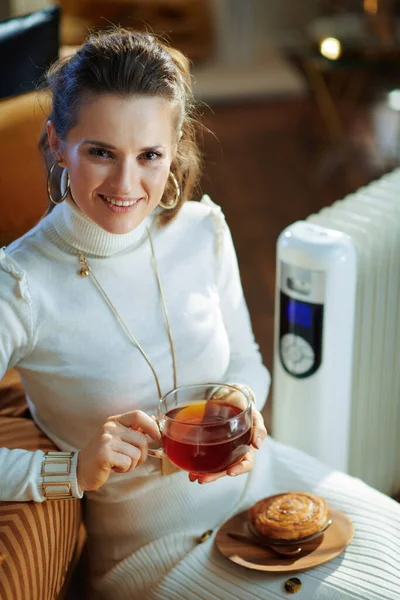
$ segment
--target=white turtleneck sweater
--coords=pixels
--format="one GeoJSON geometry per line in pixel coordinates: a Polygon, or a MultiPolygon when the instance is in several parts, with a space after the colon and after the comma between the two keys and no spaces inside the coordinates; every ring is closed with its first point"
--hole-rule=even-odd
{"type": "MultiPolygon", "coordinates": [[[[89,219],[70,200],[58,206],[32,230],[0,253],[0,378],[8,368],[15,367],[20,374],[34,420],[61,450],[79,450],[87,443],[108,416],[138,409],[155,414],[158,398],[154,377],[140,353],[128,338],[90,278],[80,278],[77,250],[84,252],[96,276],[120,314],[143,347],[156,369],[163,394],[174,387],[171,353],[146,228],[151,229],[176,352],[178,384],[218,381],[242,382],[254,388],[260,407],[264,403],[268,389],[269,378],[254,341],[241,287],[233,245],[220,209],[205,197],[202,204],[192,202],[185,204],[175,221],[163,228],[158,228],[152,214],[131,233],[121,235],[108,233],[89,219]]],[[[0,500],[26,500],[43,501],[40,471],[44,453],[0,449],[0,500]]],[[[76,463],[74,459],[71,481],[74,495],[80,496],[76,486],[76,463]]]]}
{"type": "MultiPolygon", "coordinates": [[[[252,333],[230,234],[220,209],[205,197],[201,203],[187,202],[175,220],[160,230],[151,216],[129,235],[112,235],[100,229],[71,203],[65,201],[28,233],[0,253],[0,378],[9,367],[15,367],[21,376],[34,420],[61,450],[80,451],[108,416],[138,409],[154,414],[158,399],[154,377],[144,359],[126,335],[90,278],[80,278],[77,250],[83,251],[101,285],[148,355],[158,374],[163,394],[173,387],[172,359],[146,229],[151,229],[176,352],[178,385],[211,381],[245,383],[253,389],[260,409],[265,400],[270,382],[252,333]]],[[[289,490],[308,491],[323,495],[329,503],[348,514],[355,525],[355,538],[342,556],[299,575],[303,584],[297,600],[398,599],[398,556],[400,552],[400,505],[348,475],[336,473],[306,455],[268,438],[258,453],[253,471],[241,477],[226,477],[205,486],[190,482],[183,471],[162,478],[158,459],[151,459],[128,475],[112,473],[107,483],[95,492],[88,492],[85,514],[94,598],[109,600],[216,600],[258,600],[287,598],[283,585],[291,572],[274,574],[247,571],[220,556],[214,545],[215,531],[227,518],[265,496],[289,490]],[[211,529],[214,533],[205,543],[197,544],[201,532],[211,529]]],[[[0,500],[43,500],[40,471],[44,453],[0,448],[0,500]]],[[[75,461],[71,481],[74,495],[78,496],[75,461]]]]}

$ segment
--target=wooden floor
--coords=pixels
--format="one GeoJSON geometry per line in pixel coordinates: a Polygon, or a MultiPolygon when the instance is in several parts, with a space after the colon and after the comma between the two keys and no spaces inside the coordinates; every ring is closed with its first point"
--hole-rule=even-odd
{"type": "MultiPolygon", "coordinates": [[[[204,133],[205,170],[201,186],[203,193],[208,193],[215,202],[221,205],[231,229],[238,256],[244,290],[252,320],[254,332],[267,367],[272,369],[275,268],[275,248],[278,235],[287,226],[367,183],[381,173],[370,162],[368,111],[363,109],[347,116],[349,136],[338,145],[330,145],[321,119],[311,97],[300,100],[278,101],[215,106],[204,110],[204,123],[215,135],[204,133]]],[[[265,410],[267,423],[270,429],[271,397],[265,410]]]]}

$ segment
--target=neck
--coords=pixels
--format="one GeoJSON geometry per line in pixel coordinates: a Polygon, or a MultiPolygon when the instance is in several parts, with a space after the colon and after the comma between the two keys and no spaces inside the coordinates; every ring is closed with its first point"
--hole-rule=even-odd
{"type": "Polygon", "coordinates": [[[119,234],[111,233],[103,229],[93,221],[68,197],[62,204],[56,206],[47,218],[54,227],[62,240],[71,247],[89,256],[100,257],[111,256],[129,248],[134,248],[142,244],[146,237],[146,229],[150,224],[152,220],[151,215],[145,219],[133,230],[125,234],[119,234]]]}

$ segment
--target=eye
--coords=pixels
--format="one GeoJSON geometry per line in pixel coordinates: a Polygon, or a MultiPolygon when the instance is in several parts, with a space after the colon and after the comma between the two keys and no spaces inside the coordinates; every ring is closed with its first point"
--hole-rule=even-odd
{"type": "Polygon", "coordinates": [[[96,157],[101,158],[107,158],[112,157],[111,153],[107,150],[103,148],[95,147],[93,147],[89,149],[89,154],[96,157]]]}
{"type": "Polygon", "coordinates": [[[142,158],[147,161],[151,162],[163,156],[162,155],[160,152],[150,150],[142,154],[141,157],[142,158]]]}

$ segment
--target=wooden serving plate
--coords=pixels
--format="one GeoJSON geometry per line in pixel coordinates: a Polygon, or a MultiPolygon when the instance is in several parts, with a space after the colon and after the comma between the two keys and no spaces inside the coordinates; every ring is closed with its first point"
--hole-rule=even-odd
{"type": "Polygon", "coordinates": [[[343,513],[337,509],[329,507],[332,523],[324,533],[310,541],[304,543],[298,542],[302,552],[293,556],[282,556],[267,547],[261,547],[233,539],[228,536],[228,532],[249,536],[248,519],[248,510],[244,511],[236,515],[223,524],[218,530],[215,541],[218,549],[227,559],[243,567],[255,570],[270,572],[289,572],[305,570],[327,562],[340,555],[351,541],[354,534],[354,528],[350,519],[343,513]]]}

